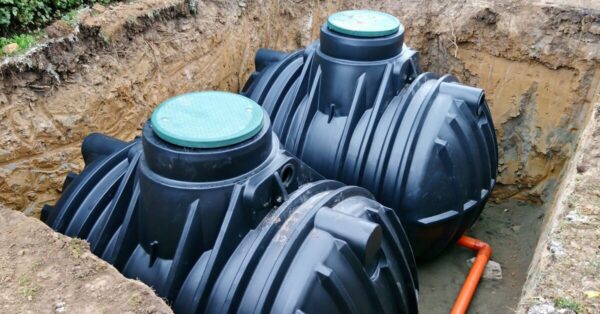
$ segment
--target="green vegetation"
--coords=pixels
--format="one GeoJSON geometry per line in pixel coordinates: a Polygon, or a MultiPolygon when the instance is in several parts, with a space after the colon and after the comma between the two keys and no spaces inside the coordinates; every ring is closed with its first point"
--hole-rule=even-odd
{"type": "Polygon", "coordinates": [[[77,17],[80,9],[87,6],[91,6],[96,3],[105,5],[117,0],[0,0],[0,57],[18,54],[30,48],[41,38],[42,34],[41,29],[57,19],[62,19],[71,26],[75,26],[77,22],[77,17]],[[3,49],[8,45],[12,45],[6,51],[3,49]]]}
{"type": "Polygon", "coordinates": [[[560,309],[569,309],[575,312],[576,313],[581,313],[583,309],[582,310],[582,306],[578,303],[567,298],[561,297],[555,299],[555,306],[560,309]]]}
{"type": "Polygon", "coordinates": [[[95,3],[108,4],[112,0],[0,0],[0,36],[8,36],[38,30],[54,20],[68,13],[72,10],[85,5],[91,6],[95,3]]]}
{"type": "Polygon", "coordinates": [[[39,289],[39,287],[33,283],[31,281],[29,278],[21,277],[18,282],[20,287],[20,290],[23,296],[31,300],[31,299],[39,289]]]}
{"type": "MultiPolygon", "coordinates": [[[[30,34],[26,34],[16,35],[8,38],[0,37],[0,49],[12,43],[16,43],[18,45],[18,49],[11,54],[15,54],[24,51],[28,49],[36,43],[41,36],[41,34],[37,33],[30,34]]],[[[5,55],[4,51],[0,50],[0,57],[5,55]]]]}
{"type": "Polygon", "coordinates": [[[62,18],[62,20],[63,20],[73,27],[77,24],[77,16],[79,12],[79,8],[72,10],[65,14],[62,18]]]}
{"type": "Polygon", "coordinates": [[[75,258],[80,258],[83,252],[83,250],[81,242],[80,241],[82,240],[75,239],[70,242],[70,244],[71,252],[75,258]]]}

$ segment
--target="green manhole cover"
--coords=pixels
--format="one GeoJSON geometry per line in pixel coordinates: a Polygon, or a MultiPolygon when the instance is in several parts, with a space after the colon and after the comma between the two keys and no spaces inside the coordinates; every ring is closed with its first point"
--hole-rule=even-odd
{"type": "Polygon", "coordinates": [[[247,97],[227,92],[212,92],[196,92],[180,95],[169,99],[159,105],[154,111],[151,118],[153,130],[160,138],[172,144],[185,147],[200,148],[218,148],[236,144],[244,141],[254,136],[263,128],[263,111],[259,105],[247,97]]]}
{"type": "Polygon", "coordinates": [[[395,33],[400,29],[401,25],[397,18],[389,14],[377,11],[363,10],[349,10],[335,13],[329,16],[327,22],[328,29],[344,34],[360,37],[380,37],[390,35],[395,33]]]}

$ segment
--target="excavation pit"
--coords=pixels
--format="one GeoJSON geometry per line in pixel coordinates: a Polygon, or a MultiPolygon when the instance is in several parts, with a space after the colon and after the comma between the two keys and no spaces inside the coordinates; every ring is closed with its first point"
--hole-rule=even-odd
{"type": "MultiPolygon", "coordinates": [[[[567,185],[580,135],[588,123],[598,98],[600,39],[600,6],[591,2],[572,7],[565,1],[512,1],[501,5],[481,1],[457,2],[423,6],[406,1],[364,1],[357,5],[349,1],[317,3],[216,1],[196,2],[146,0],[112,6],[103,11],[83,12],[77,32],[44,44],[25,56],[3,61],[1,68],[0,118],[5,126],[0,132],[0,200],[7,207],[37,216],[44,203],[54,203],[60,193],[63,180],[68,172],[82,170],[79,147],[84,136],[92,132],[101,132],[123,139],[132,139],[155,107],[165,99],[181,93],[199,90],[223,90],[238,92],[253,69],[253,55],[259,47],[290,51],[305,46],[317,37],[319,28],[331,12],[358,6],[380,10],[399,17],[406,29],[406,43],[421,52],[421,66],[429,72],[455,74],[463,83],[484,88],[493,115],[499,142],[500,171],[494,196],[470,234],[489,243],[495,251],[491,259],[502,265],[503,279],[498,281],[482,280],[472,305],[471,312],[504,312],[517,308],[527,276],[538,272],[538,255],[541,261],[560,206],[559,197],[567,185]]],[[[468,270],[466,260],[474,254],[462,248],[452,248],[442,258],[419,266],[421,310],[425,313],[447,312],[468,270]]],[[[535,276],[530,276],[529,289],[533,289],[535,276]]]]}

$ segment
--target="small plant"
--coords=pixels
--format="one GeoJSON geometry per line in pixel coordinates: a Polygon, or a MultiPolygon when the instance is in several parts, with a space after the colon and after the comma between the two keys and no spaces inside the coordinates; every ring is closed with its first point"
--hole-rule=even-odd
{"type": "Polygon", "coordinates": [[[39,287],[32,283],[30,279],[28,278],[23,277],[19,279],[19,281],[20,289],[23,296],[28,299],[31,300],[35,294],[39,289],[39,287]]]}
{"type": "MultiPolygon", "coordinates": [[[[32,34],[21,34],[6,38],[4,37],[0,37],[0,49],[5,46],[9,44],[14,43],[18,45],[18,49],[11,54],[15,54],[24,51],[28,49],[36,43],[40,37],[40,33],[34,33],[32,34]]],[[[6,54],[2,51],[0,51],[0,56],[6,54]]]]}
{"type": "Polygon", "coordinates": [[[80,8],[79,8],[72,10],[65,14],[62,18],[62,20],[63,20],[73,27],[77,24],[77,19],[80,8]]]}
{"type": "Polygon", "coordinates": [[[579,202],[579,196],[573,194],[569,196],[567,200],[568,204],[568,205],[570,208],[574,208],[579,202]]]}
{"type": "Polygon", "coordinates": [[[582,311],[582,306],[578,303],[575,301],[562,297],[560,297],[555,299],[555,306],[560,309],[568,309],[573,311],[576,313],[581,313],[582,311]]]}
{"type": "Polygon", "coordinates": [[[80,258],[83,252],[83,250],[79,241],[75,240],[72,240],[70,243],[71,252],[75,258],[80,258]]]}

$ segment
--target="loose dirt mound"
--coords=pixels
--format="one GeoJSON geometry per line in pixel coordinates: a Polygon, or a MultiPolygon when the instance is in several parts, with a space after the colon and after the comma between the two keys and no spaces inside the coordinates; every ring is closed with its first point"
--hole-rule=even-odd
{"type": "Polygon", "coordinates": [[[37,219],[26,217],[22,213],[4,208],[0,208],[0,225],[2,229],[0,233],[0,313],[7,313],[131,313],[173,313],[163,300],[156,296],[152,290],[140,282],[124,278],[117,270],[91,253],[86,242],[61,235],[53,231],[37,219]]]}

